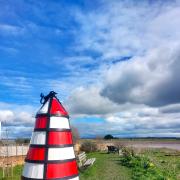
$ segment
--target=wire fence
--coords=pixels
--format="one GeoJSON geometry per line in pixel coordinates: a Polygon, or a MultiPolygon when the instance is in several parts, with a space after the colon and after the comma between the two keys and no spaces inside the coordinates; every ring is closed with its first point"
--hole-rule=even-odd
{"type": "Polygon", "coordinates": [[[21,166],[24,163],[24,159],[26,154],[27,154],[28,148],[29,146],[26,144],[19,144],[21,145],[14,143],[16,144],[11,144],[11,143],[7,141],[7,142],[0,145],[0,179],[4,180],[8,180],[10,179],[14,180],[16,179],[20,179],[20,175],[22,170],[22,166],[21,166]],[[16,166],[19,165],[20,165],[20,166],[16,166]]]}

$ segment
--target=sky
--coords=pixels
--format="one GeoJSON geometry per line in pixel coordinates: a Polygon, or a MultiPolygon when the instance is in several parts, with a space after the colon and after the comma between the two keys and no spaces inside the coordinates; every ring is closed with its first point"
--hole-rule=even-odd
{"type": "Polygon", "coordinates": [[[167,1],[161,0],[110,0],[45,0],[0,0],[0,107],[0,120],[3,126],[3,131],[7,128],[10,138],[30,137],[33,129],[36,113],[40,106],[40,93],[48,94],[52,90],[56,91],[60,100],[69,112],[71,125],[78,128],[81,137],[98,137],[110,134],[119,137],[180,137],[180,44],[180,0],[171,0],[167,1]]]}

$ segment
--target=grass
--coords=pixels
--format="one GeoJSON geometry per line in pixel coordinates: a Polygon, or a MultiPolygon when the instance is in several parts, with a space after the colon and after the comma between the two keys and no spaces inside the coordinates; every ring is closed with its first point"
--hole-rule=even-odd
{"type": "Polygon", "coordinates": [[[127,167],[120,165],[119,158],[120,157],[116,154],[110,154],[98,152],[94,153],[87,154],[89,158],[94,157],[97,159],[96,160],[94,164],[90,167],[85,170],[80,172],[80,179],[83,180],[130,180],[131,178],[131,172],[127,167]]]}
{"type": "MultiPolygon", "coordinates": [[[[110,154],[98,152],[94,153],[89,153],[88,155],[89,159],[91,157],[95,157],[96,159],[96,160],[93,166],[89,167],[87,169],[79,171],[80,175],[80,179],[83,180],[130,180],[131,174],[130,170],[127,168],[119,164],[119,156],[116,154],[110,154]]],[[[22,172],[22,166],[16,166],[14,169],[14,177],[8,178],[2,178],[2,168],[0,171],[0,180],[19,180],[22,172]]]]}
{"type": "Polygon", "coordinates": [[[130,153],[126,153],[126,155],[122,157],[121,158],[121,164],[127,167],[132,170],[132,179],[137,180],[175,180],[180,179],[180,157],[179,159],[180,154],[178,152],[174,152],[170,151],[168,153],[164,150],[148,150],[142,153],[143,154],[134,155],[130,153]]]}
{"type": "Polygon", "coordinates": [[[160,149],[162,150],[155,150],[147,151],[143,154],[146,156],[153,162],[158,170],[161,171],[165,178],[170,180],[173,179],[178,179],[180,180],[180,152],[175,151],[171,151],[164,149],[160,149]]]}
{"type": "MultiPolygon", "coordinates": [[[[18,165],[14,167],[13,170],[13,177],[7,177],[3,178],[3,172],[1,167],[0,169],[0,180],[20,180],[22,172],[23,166],[22,165],[18,165]]],[[[11,174],[10,170],[9,172],[9,176],[11,174]]]]}
{"type": "MultiPolygon", "coordinates": [[[[80,180],[132,180],[130,179],[139,180],[180,180],[180,153],[173,151],[161,150],[147,150],[140,154],[136,155],[128,161],[124,161],[125,156],[121,157],[116,154],[109,154],[101,152],[88,153],[88,158],[95,157],[96,159],[95,163],[90,167],[84,170],[80,170],[80,180]]],[[[22,166],[18,165],[19,166],[14,167],[14,172],[13,170],[14,177],[8,178],[2,178],[2,169],[0,169],[0,180],[19,180],[21,176],[22,170],[22,166]]]]}

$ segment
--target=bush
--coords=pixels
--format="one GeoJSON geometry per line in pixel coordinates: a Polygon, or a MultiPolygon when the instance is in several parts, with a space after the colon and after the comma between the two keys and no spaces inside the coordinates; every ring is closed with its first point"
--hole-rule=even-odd
{"type": "Polygon", "coordinates": [[[82,143],[81,147],[81,151],[84,151],[88,153],[89,152],[93,152],[97,151],[97,147],[96,143],[90,141],[86,141],[82,143]]]}
{"type": "Polygon", "coordinates": [[[14,141],[18,144],[26,144],[30,143],[30,139],[28,138],[19,138],[14,141]]]}
{"type": "Polygon", "coordinates": [[[132,167],[132,161],[135,156],[134,150],[131,148],[123,147],[122,150],[123,159],[121,161],[123,166],[124,165],[128,167],[132,167]]]}

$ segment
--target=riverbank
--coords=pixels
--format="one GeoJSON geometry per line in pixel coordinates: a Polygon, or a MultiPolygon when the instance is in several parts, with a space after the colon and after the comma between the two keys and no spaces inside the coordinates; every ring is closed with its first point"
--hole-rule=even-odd
{"type": "MultiPolygon", "coordinates": [[[[107,146],[111,145],[123,147],[131,147],[135,148],[140,151],[140,150],[147,149],[157,149],[165,148],[169,149],[176,150],[180,151],[180,139],[145,139],[141,138],[143,139],[137,138],[139,139],[128,138],[130,139],[114,139],[110,140],[98,139],[81,139],[79,142],[79,144],[81,144],[85,141],[91,141],[97,144],[98,148],[98,150],[102,151],[107,150],[107,146]]],[[[80,148],[80,145],[77,145],[77,150],[79,146],[80,148]]]]}

